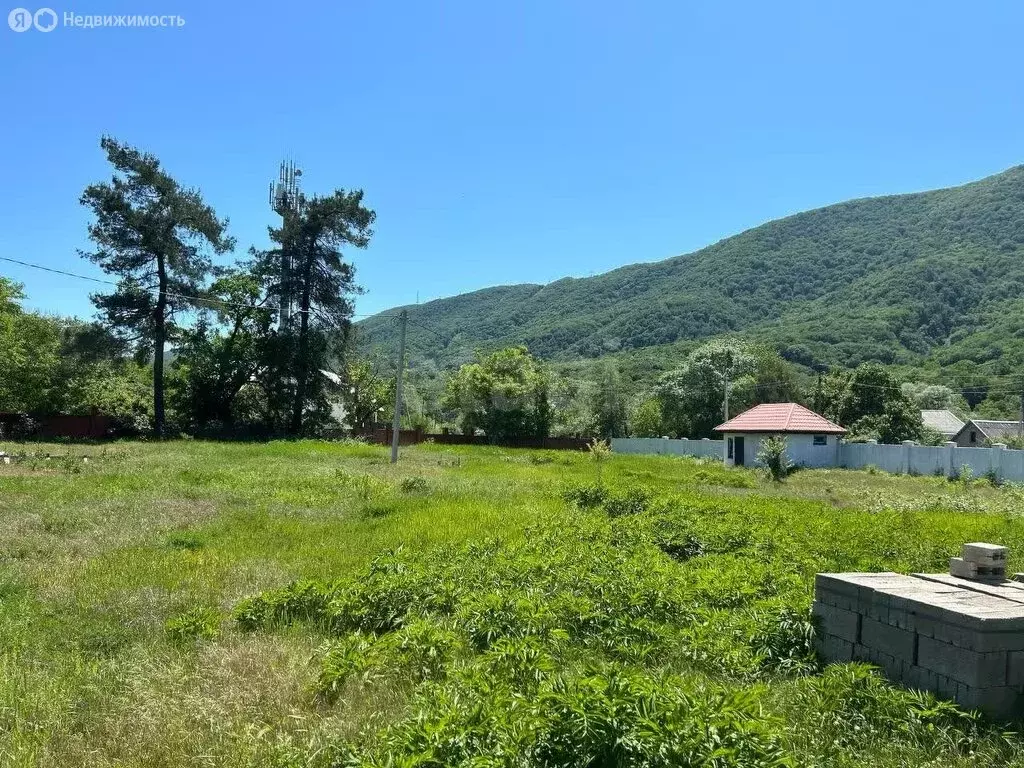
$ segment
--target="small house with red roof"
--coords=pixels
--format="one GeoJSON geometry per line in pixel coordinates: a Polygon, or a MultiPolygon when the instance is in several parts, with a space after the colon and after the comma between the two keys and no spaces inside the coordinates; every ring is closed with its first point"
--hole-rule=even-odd
{"type": "Polygon", "coordinates": [[[838,466],[840,438],[847,430],[822,416],[796,403],[771,403],[758,405],[716,427],[714,431],[724,436],[724,462],[730,466],[756,465],[762,439],[772,436],[783,437],[787,443],[787,458],[795,465],[811,467],[838,466]]]}

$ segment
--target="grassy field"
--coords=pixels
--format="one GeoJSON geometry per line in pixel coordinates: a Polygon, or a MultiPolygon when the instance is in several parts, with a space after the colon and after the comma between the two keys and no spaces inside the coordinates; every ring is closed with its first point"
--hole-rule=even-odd
{"type": "Polygon", "coordinates": [[[809,609],[814,572],[850,570],[941,570],[965,540],[996,541],[1012,547],[1011,568],[1024,570],[1020,488],[836,470],[798,472],[780,486],[748,471],[665,457],[612,456],[600,465],[584,454],[422,446],[406,450],[396,469],[381,447],[324,443],[222,444],[189,442],[95,446],[0,445],[19,459],[0,469],[0,766],[266,766],[389,765],[1024,766],[1024,737],[922,694],[894,688],[859,664],[820,669],[810,650],[809,609]]]}

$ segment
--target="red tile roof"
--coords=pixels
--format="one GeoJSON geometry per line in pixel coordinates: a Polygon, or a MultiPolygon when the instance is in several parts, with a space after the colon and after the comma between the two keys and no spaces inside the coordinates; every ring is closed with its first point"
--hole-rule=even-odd
{"type": "Polygon", "coordinates": [[[758,405],[744,412],[715,428],[715,432],[791,433],[844,434],[847,430],[797,403],[773,403],[758,405]]]}

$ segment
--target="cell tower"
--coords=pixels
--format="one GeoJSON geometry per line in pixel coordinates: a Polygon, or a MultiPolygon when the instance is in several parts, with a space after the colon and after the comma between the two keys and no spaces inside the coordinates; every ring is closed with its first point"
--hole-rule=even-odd
{"type": "MultiPolygon", "coordinates": [[[[269,202],[272,209],[282,217],[282,226],[286,225],[289,217],[300,212],[305,203],[305,197],[301,191],[300,184],[302,170],[296,167],[294,161],[288,160],[280,164],[278,181],[269,183],[269,202]]],[[[279,323],[282,328],[287,324],[292,313],[291,277],[292,271],[292,258],[286,243],[282,243],[280,313],[279,323]]]]}

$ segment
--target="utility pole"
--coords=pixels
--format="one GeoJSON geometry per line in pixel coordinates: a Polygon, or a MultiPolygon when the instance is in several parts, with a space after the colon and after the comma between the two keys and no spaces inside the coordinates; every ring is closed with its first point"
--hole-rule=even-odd
{"type": "Polygon", "coordinates": [[[729,389],[730,383],[728,374],[723,375],[724,385],[723,419],[723,423],[729,420],[729,389]]]}
{"type": "Polygon", "coordinates": [[[729,397],[730,379],[733,372],[733,366],[734,362],[731,350],[726,350],[721,373],[722,375],[724,392],[723,405],[723,423],[729,420],[729,397]]]}
{"type": "Polygon", "coordinates": [[[392,440],[391,451],[391,463],[395,464],[398,460],[401,408],[402,402],[402,389],[404,366],[404,359],[407,319],[407,311],[403,309],[399,317],[400,329],[396,382],[392,440]]]}
{"type": "Polygon", "coordinates": [[[1020,395],[1021,399],[1020,403],[1021,407],[1020,420],[1018,426],[1018,438],[1024,448],[1024,380],[1022,380],[1021,387],[1021,391],[1020,395]]]}

